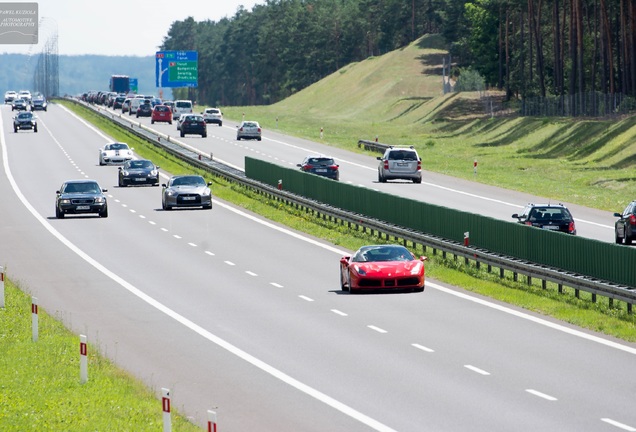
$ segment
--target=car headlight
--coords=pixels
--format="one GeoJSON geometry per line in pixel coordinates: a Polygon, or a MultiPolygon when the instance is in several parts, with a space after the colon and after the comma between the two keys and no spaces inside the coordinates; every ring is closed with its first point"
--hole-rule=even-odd
{"type": "Polygon", "coordinates": [[[411,275],[419,275],[419,274],[421,270],[421,266],[423,265],[421,261],[420,260],[411,270],[411,275]]]}
{"type": "Polygon", "coordinates": [[[354,270],[359,274],[363,276],[366,275],[366,271],[361,267],[357,266],[359,265],[354,265],[354,270]]]}
{"type": "Polygon", "coordinates": [[[70,199],[61,199],[60,202],[62,204],[70,204],[70,199]]]}
{"type": "Polygon", "coordinates": [[[124,176],[128,176],[129,174],[130,173],[126,170],[122,170],[122,175],[124,176]]]}
{"type": "Polygon", "coordinates": [[[158,174],[157,170],[155,170],[153,169],[150,173],[151,176],[157,176],[158,174]]]}
{"type": "Polygon", "coordinates": [[[97,197],[95,200],[96,203],[104,203],[106,202],[106,198],[104,197],[97,197]]]}
{"type": "Polygon", "coordinates": [[[173,196],[177,194],[172,190],[170,188],[168,191],[167,189],[167,195],[169,196],[173,196]]]}
{"type": "Polygon", "coordinates": [[[105,157],[107,156],[107,153],[106,152],[102,152],[102,156],[105,157]]]}
{"type": "Polygon", "coordinates": [[[211,193],[210,189],[205,189],[202,194],[202,196],[209,196],[211,193]]]}

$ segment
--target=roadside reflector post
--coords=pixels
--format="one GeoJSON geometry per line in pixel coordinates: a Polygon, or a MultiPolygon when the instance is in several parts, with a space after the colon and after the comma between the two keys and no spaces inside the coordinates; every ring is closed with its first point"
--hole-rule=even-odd
{"type": "Polygon", "coordinates": [[[323,138],[324,134],[323,136],[324,129],[322,126],[320,129],[320,138],[323,139],[323,138]]]}
{"type": "Polygon", "coordinates": [[[88,373],[87,352],[87,336],[83,335],[80,335],[80,382],[83,384],[88,381],[88,373]]]}
{"type": "Polygon", "coordinates": [[[171,432],[171,419],[170,410],[171,410],[170,403],[171,405],[170,396],[170,390],[166,388],[162,388],[162,399],[163,421],[163,432],[171,432]]]}
{"type": "Polygon", "coordinates": [[[478,163],[476,159],[475,159],[473,163],[474,176],[475,175],[477,174],[477,167],[478,163]]]}
{"type": "Polygon", "coordinates": [[[32,297],[32,303],[31,307],[32,315],[32,340],[35,342],[39,341],[38,340],[38,301],[36,297],[32,297]]]}
{"type": "Polygon", "coordinates": [[[4,267],[0,265],[0,308],[5,308],[5,299],[4,280],[4,267]]]}
{"type": "Polygon", "coordinates": [[[378,143],[379,136],[377,134],[375,137],[375,142],[378,143]]]}
{"type": "MultiPolygon", "coordinates": [[[[464,232],[464,245],[465,247],[469,247],[469,232],[464,232]]],[[[465,258],[465,264],[468,264],[469,261],[467,255],[465,258]]]]}
{"type": "Polygon", "coordinates": [[[217,419],[216,412],[211,410],[207,410],[208,416],[208,421],[207,432],[217,432],[217,419]]]}
{"type": "Polygon", "coordinates": [[[282,184],[282,179],[279,179],[278,182],[277,186],[278,190],[282,190],[283,185],[282,184]]]}

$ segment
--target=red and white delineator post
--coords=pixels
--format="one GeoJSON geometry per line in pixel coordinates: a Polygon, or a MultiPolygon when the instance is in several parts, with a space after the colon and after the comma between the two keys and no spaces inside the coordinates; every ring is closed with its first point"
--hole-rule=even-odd
{"type": "Polygon", "coordinates": [[[208,415],[207,432],[217,432],[217,419],[216,412],[214,411],[209,410],[207,411],[208,415]]]}
{"type": "Polygon", "coordinates": [[[170,390],[166,388],[162,388],[162,399],[163,421],[163,432],[171,432],[171,413],[170,415],[171,409],[170,390]]]}
{"type": "Polygon", "coordinates": [[[88,381],[88,374],[87,353],[87,336],[84,335],[80,335],[80,382],[83,384],[88,381]]]}
{"type": "Polygon", "coordinates": [[[5,308],[5,299],[4,280],[4,267],[0,265],[0,308],[5,308]]]}
{"type": "Polygon", "coordinates": [[[38,302],[36,297],[32,297],[32,303],[31,307],[32,317],[32,338],[33,342],[37,342],[38,340],[38,302]]]}

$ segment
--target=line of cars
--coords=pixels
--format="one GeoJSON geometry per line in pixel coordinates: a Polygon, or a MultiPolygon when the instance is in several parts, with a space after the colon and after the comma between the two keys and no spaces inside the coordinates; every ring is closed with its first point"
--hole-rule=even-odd
{"type": "MultiPolygon", "coordinates": [[[[66,180],[56,192],[55,209],[56,218],[61,219],[68,215],[76,215],[95,214],[103,218],[108,217],[108,202],[105,193],[108,189],[102,189],[97,181],[88,179],[66,180]]],[[[100,166],[107,165],[118,165],[118,187],[123,188],[130,186],[144,185],[159,186],[160,182],[159,166],[146,159],[135,159],[131,148],[126,143],[114,142],[105,145],[99,149],[98,162],[100,166]]],[[[170,178],[167,183],[162,184],[162,207],[165,211],[180,207],[199,207],[205,209],[212,209],[211,182],[207,182],[201,175],[175,175],[170,178]]]]}
{"type": "Polygon", "coordinates": [[[19,92],[11,91],[5,92],[5,104],[11,104],[12,111],[17,111],[17,114],[13,116],[13,127],[14,133],[23,130],[31,130],[36,133],[38,132],[37,116],[33,112],[39,110],[47,111],[47,105],[46,98],[39,92],[32,95],[30,91],[26,90],[20,90],[19,92]]]}

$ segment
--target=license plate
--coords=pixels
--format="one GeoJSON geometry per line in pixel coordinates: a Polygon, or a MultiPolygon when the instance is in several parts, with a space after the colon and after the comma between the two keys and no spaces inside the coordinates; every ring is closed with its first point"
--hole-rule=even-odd
{"type": "Polygon", "coordinates": [[[183,197],[183,200],[195,200],[195,197],[191,197],[190,196],[186,197],[183,197]]]}
{"type": "Polygon", "coordinates": [[[138,181],[143,181],[146,179],[142,178],[136,178],[133,180],[138,181]]]}
{"type": "Polygon", "coordinates": [[[79,210],[90,210],[90,206],[77,206],[76,209],[79,210]]]}
{"type": "Polygon", "coordinates": [[[559,230],[559,227],[557,226],[551,225],[550,225],[543,226],[543,229],[550,230],[559,230]]]}
{"type": "Polygon", "coordinates": [[[322,173],[326,173],[327,171],[327,169],[316,169],[316,172],[322,173]]]}
{"type": "Polygon", "coordinates": [[[398,166],[403,167],[408,166],[408,163],[401,163],[399,162],[395,164],[398,166]]]}

